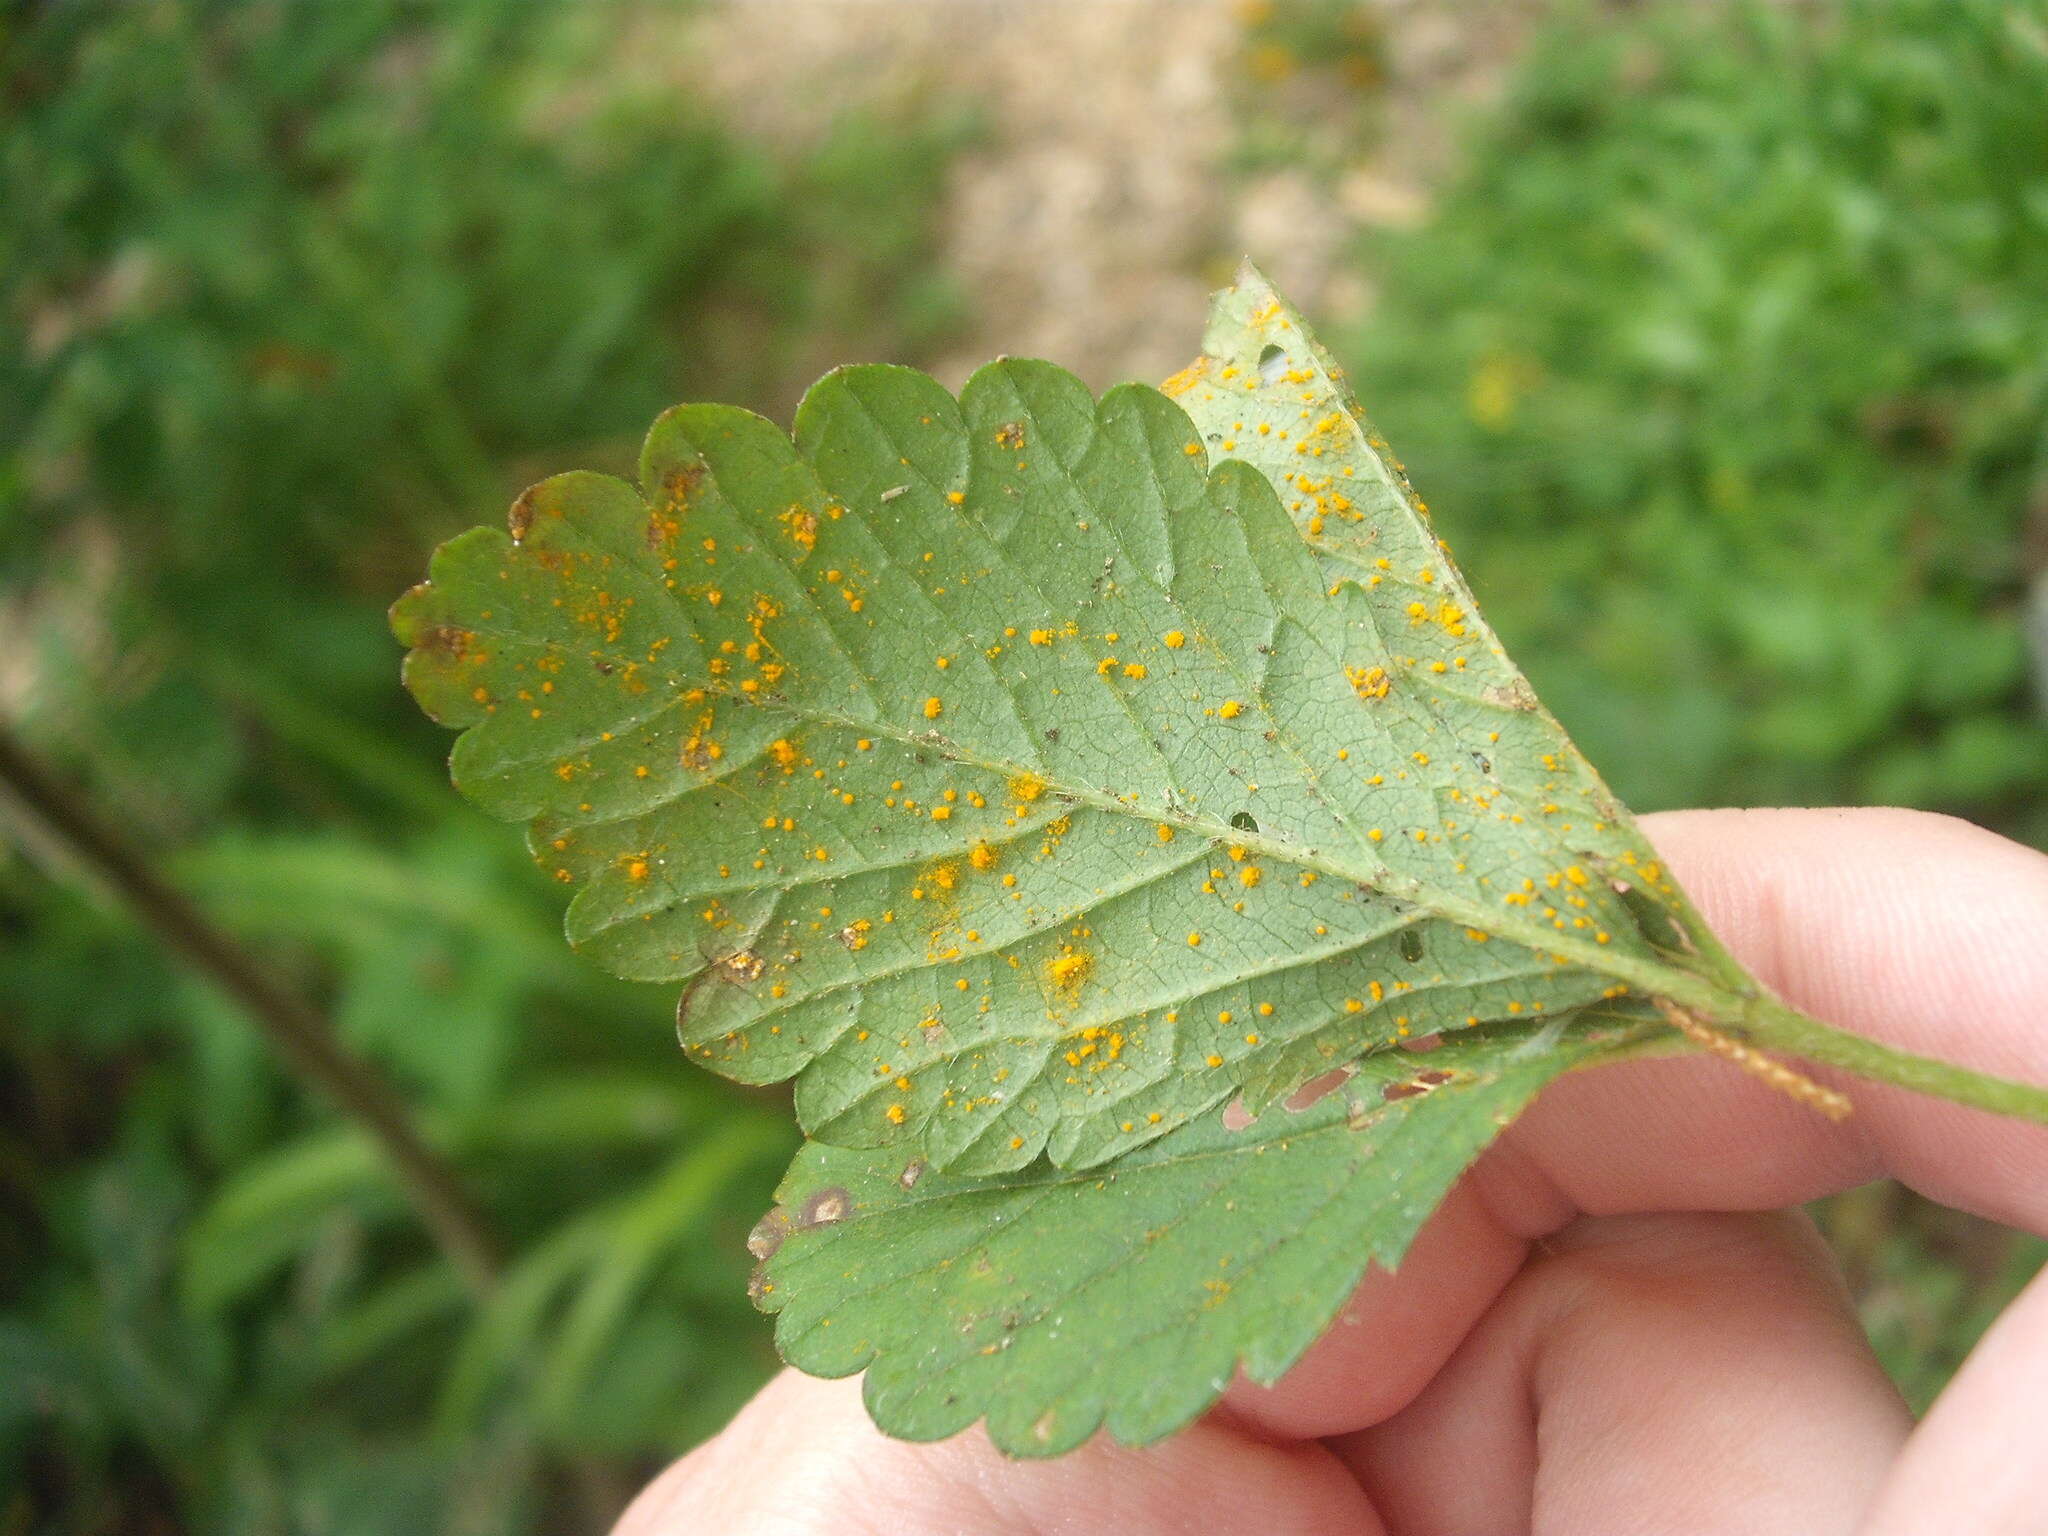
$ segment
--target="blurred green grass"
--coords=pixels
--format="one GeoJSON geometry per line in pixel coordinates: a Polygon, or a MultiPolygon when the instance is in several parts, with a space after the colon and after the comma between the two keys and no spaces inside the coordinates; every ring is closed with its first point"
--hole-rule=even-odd
{"type": "MultiPolygon", "coordinates": [[[[239,1015],[160,956],[89,879],[25,829],[0,882],[0,1531],[516,1531],[601,1528],[645,1471],[718,1425],[772,1363],[744,1294],[744,1238],[793,1142],[785,1105],[683,1069],[651,992],[609,982],[565,951],[555,889],[444,784],[444,741],[400,695],[381,612],[441,537],[498,516],[520,485],[567,466],[627,467],[643,425],[675,399],[718,397],[781,412],[818,356],[927,358],[962,317],[932,234],[945,174],[973,129],[961,106],[850,118],[816,151],[775,154],[738,137],[685,90],[624,83],[607,68],[622,11],[485,0],[302,7],[158,1],[0,10],[0,704],[41,752],[398,1083],[430,1135],[474,1184],[511,1258],[498,1295],[478,1306],[419,1232],[364,1141],[279,1070],[239,1015]]],[[[1421,229],[1371,236],[1351,259],[1381,293],[1368,323],[1337,341],[1520,659],[1616,785],[1639,805],[1888,800],[1941,807],[2048,844],[2048,739],[2028,694],[2021,628],[2027,519],[2048,517],[2048,16],[2039,4],[1903,0],[1787,11],[1660,6],[1549,25],[1421,229]]],[[[1887,1366],[1923,1403],[2045,1251],[1880,1186],[1827,1209],[1887,1366]]],[[[1364,136],[1393,53],[1358,8],[1317,0],[1247,16],[1247,54],[1276,86],[1304,56],[1364,136]]]]}

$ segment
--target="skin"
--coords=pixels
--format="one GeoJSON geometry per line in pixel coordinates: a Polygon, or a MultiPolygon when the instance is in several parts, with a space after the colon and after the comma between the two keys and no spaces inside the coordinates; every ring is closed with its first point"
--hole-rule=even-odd
{"type": "MultiPolygon", "coordinates": [[[[975,1430],[929,1446],[886,1440],[865,1419],[856,1381],[823,1382],[784,1372],[721,1434],[664,1472],[627,1511],[615,1536],[865,1536],[1225,1533],[1494,1536],[1498,1533],[1825,1533],[2048,1532],[2048,1272],[2012,1305],[1917,1427],[1871,1355],[1833,1261],[1797,1205],[1889,1174],[1939,1202],[2048,1234],[2048,1130],[1816,1070],[1855,1099],[1856,1113],[1837,1125],[1720,1062],[1687,1058],[1623,1065],[1560,1080],[1486,1153],[1428,1225],[1398,1273],[1371,1272],[1327,1335],[1273,1388],[1238,1381],[1206,1419],[1164,1443],[1134,1451],[1102,1438],[1055,1462],[1006,1461],[975,1430]]],[[[1821,1018],[1903,1047],[2023,1080],[2048,1083],[2048,858],[1958,821],[1905,811],[1700,811],[1646,818],[1645,828],[1725,943],[1778,995],[1821,1018]]]]}

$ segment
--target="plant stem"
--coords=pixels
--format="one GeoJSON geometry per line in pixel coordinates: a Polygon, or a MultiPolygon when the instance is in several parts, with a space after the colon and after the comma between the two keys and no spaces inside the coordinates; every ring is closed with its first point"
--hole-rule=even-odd
{"type": "Polygon", "coordinates": [[[0,780],[62,846],[95,872],[132,915],[171,952],[228,993],[299,1078],[326,1094],[372,1138],[432,1237],[475,1292],[489,1291],[497,1272],[496,1248],[454,1169],[417,1135],[398,1096],[372,1067],[339,1047],[320,1014],[269,978],[246,951],[155,872],[144,855],[104,821],[80,797],[37,764],[4,722],[0,722],[0,780]]]}
{"type": "Polygon", "coordinates": [[[1761,1046],[1850,1071],[1864,1077],[2002,1115],[2048,1125],[2048,1087],[2016,1082],[1909,1052],[1827,1025],[1766,997],[1752,1000],[1740,1017],[1725,1020],[1761,1046]]]}

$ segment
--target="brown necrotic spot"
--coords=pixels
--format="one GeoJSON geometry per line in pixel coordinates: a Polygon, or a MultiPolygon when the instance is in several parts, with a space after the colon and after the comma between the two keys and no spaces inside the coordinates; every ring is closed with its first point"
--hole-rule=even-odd
{"type": "Polygon", "coordinates": [[[415,649],[422,652],[440,655],[452,660],[459,660],[466,656],[475,638],[472,631],[457,626],[433,625],[420,631],[413,642],[415,649]]]}
{"type": "Polygon", "coordinates": [[[749,1252],[756,1260],[765,1261],[775,1253],[791,1230],[791,1224],[786,1211],[778,1205],[760,1219],[748,1235],[746,1245],[749,1252]]]}
{"type": "Polygon", "coordinates": [[[851,1212],[852,1204],[848,1190],[835,1186],[816,1191],[806,1199],[793,1226],[797,1231],[835,1224],[844,1220],[851,1212]]]}
{"type": "Polygon", "coordinates": [[[706,473],[705,465],[700,461],[693,461],[670,470],[664,479],[663,489],[673,507],[679,509],[685,504],[706,473]]]}
{"type": "Polygon", "coordinates": [[[1529,684],[1518,676],[1505,684],[1489,685],[1481,691],[1481,697],[1486,703],[1513,710],[1534,711],[1539,707],[1537,699],[1529,684]]]}
{"type": "Polygon", "coordinates": [[[508,513],[508,526],[514,543],[522,542],[530,530],[534,515],[534,488],[529,488],[514,501],[508,513]]]}

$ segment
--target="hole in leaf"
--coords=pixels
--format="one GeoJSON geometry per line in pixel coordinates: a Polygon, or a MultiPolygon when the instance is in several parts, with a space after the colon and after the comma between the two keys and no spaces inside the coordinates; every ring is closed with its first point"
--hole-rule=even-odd
{"type": "Polygon", "coordinates": [[[1425,1095],[1454,1080],[1457,1074],[1440,1070],[1426,1070],[1416,1074],[1404,1082],[1386,1083],[1382,1089],[1382,1099],[1388,1102],[1425,1095]]]}
{"type": "Polygon", "coordinates": [[[1269,344],[1262,349],[1258,364],[1258,371],[1261,384],[1270,385],[1279,382],[1287,370],[1288,362],[1285,350],[1277,344],[1269,344]]]}
{"type": "Polygon", "coordinates": [[[1283,1108],[1292,1114],[1305,1111],[1347,1081],[1357,1068],[1348,1065],[1323,1074],[1301,1085],[1284,1101],[1283,1108]]]}
{"type": "Polygon", "coordinates": [[[1258,823],[1249,812],[1240,810],[1230,817],[1230,824],[1234,829],[1255,833],[1259,831],[1258,823]]]}

